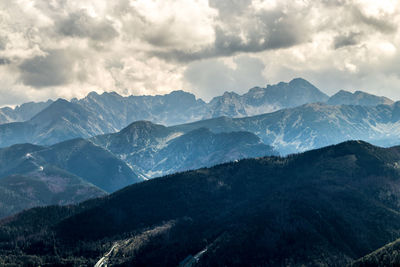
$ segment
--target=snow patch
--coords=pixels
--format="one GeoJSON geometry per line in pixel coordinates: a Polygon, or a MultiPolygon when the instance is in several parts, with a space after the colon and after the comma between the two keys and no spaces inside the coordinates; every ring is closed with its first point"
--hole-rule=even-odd
{"type": "Polygon", "coordinates": [[[183,135],[185,133],[181,132],[176,132],[174,133],[173,133],[164,138],[159,138],[157,139],[158,145],[157,143],[156,148],[161,150],[162,149],[167,146],[170,141],[183,135]]]}

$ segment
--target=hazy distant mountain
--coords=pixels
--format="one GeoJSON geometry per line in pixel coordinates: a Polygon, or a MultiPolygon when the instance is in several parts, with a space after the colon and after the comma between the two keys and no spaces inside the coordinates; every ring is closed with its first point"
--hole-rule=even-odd
{"type": "MultiPolygon", "coordinates": [[[[193,94],[182,91],[174,91],[166,95],[146,96],[122,96],[114,92],[99,94],[92,92],[82,99],[72,99],[71,103],[79,105],[83,114],[91,114],[95,119],[96,125],[93,130],[100,130],[104,133],[117,131],[135,121],[146,120],[165,125],[174,125],[223,116],[234,117],[243,117],[257,115],[294,107],[309,103],[326,102],[331,105],[360,105],[375,106],[381,104],[393,104],[392,100],[358,91],[352,93],[341,90],[330,98],[309,82],[299,77],[287,83],[283,82],[263,88],[255,87],[242,95],[232,92],[226,92],[221,96],[215,97],[208,103],[196,98],[193,94]],[[102,120],[106,125],[101,125],[97,120],[102,120]]],[[[14,109],[8,108],[0,108],[0,124],[12,122],[22,122],[30,119],[54,102],[50,101],[37,103],[31,102],[18,106],[14,109]]],[[[65,107],[59,107],[62,103],[57,103],[58,108],[65,111],[65,107]]]]}
{"type": "Polygon", "coordinates": [[[235,93],[226,93],[222,96],[213,98],[208,105],[208,110],[209,114],[204,118],[213,118],[222,116],[235,117],[242,117],[255,115],[272,112],[281,109],[299,106],[308,103],[323,102],[327,101],[329,97],[310,83],[305,80],[297,77],[288,83],[281,82],[275,85],[269,85],[265,88],[256,87],[249,90],[249,92],[242,95],[239,95],[235,93]]]}
{"type": "Polygon", "coordinates": [[[172,127],[175,131],[187,132],[198,128],[205,127],[217,133],[221,132],[242,131],[252,132],[261,138],[265,144],[270,144],[279,152],[284,154],[298,152],[320,147],[353,139],[360,139],[369,141],[375,144],[387,146],[400,144],[400,101],[392,105],[364,106],[343,105],[335,106],[320,103],[308,104],[298,107],[290,109],[286,109],[271,113],[251,117],[241,118],[234,118],[224,117],[206,120],[172,127]]]}
{"type": "Polygon", "coordinates": [[[346,91],[342,90],[335,94],[336,95],[331,96],[327,102],[327,104],[334,105],[353,105],[372,106],[376,106],[382,104],[386,105],[390,105],[394,103],[391,99],[384,97],[377,96],[360,91],[357,91],[353,93],[346,91]]]}
{"type": "Polygon", "coordinates": [[[48,102],[28,102],[14,108],[4,107],[5,108],[0,108],[0,124],[8,123],[13,122],[22,122],[30,119],[35,115],[47,107],[54,101],[50,100],[46,101],[48,102]]]}
{"type": "Polygon", "coordinates": [[[28,123],[33,126],[38,139],[34,143],[46,144],[50,144],[69,139],[79,137],[88,137],[97,134],[116,131],[114,126],[109,122],[100,118],[97,113],[94,113],[74,103],[69,102],[62,99],[59,99],[48,107],[33,117],[28,123]]]}
{"type": "MultiPolygon", "coordinates": [[[[242,131],[251,132],[258,136],[265,144],[273,146],[277,151],[284,154],[308,150],[352,139],[362,139],[378,145],[390,146],[398,144],[400,139],[400,101],[390,105],[367,106],[345,105],[336,106],[320,103],[309,104],[289,109],[285,109],[270,113],[251,117],[237,118],[222,117],[169,127],[168,131],[176,133],[185,133],[201,128],[208,128],[214,133],[242,131]]],[[[22,123],[15,123],[0,125],[0,146],[6,146],[16,143],[22,143],[26,142],[40,144],[51,144],[80,136],[87,137],[98,135],[108,131],[112,132],[113,127],[107,121],[95,116],[91,111],[87,111],[77,104],[60,100],[55,102],[29,121],[22,123]]]]}
{"type": "Polygon", "coordinates": [[[179,128],[193,130],[203,127],[211,129],[215,133],[221,132],[244,131],[252,132],[261,138],[265,144],[272,145],[282,153],[298,152],[356,138],[361,138],[382,145],[396,144],[400,134],[397,130],[397,104],[382,106],[376,105],[392,103],[390,99],[375,96],[360,92],[352,93],[342,91],[329,98],[306,80],[298,78],[288,83],[281,83],[263,88],[254,88],[245,94],[227,93],[206,103],[189,93],[177,91],[161,96],[134,96],[124,97],[114,93],[104,93],[100,95],[91,92],[86,98],[79,100],[74,99],[70,102],[60,99],[51,104],[26,122],[19,122],[0,125],[0,147],[21,143],[49,145],[73,138],[87,138],[98,135],[117,132],[132,122],[145,119],[154,123],[162,122],[167,125],[216,117],[223,115],[230,117],[244,117],[238,120],[230,118],[201,121],[179,128]],[[279,111],[245,119],[247,115],[270,112],[278,109],[279,111]],[[298,106],[305,103],[314,103],[306,105],[298,106]],[[222,125],[217,125],[221,121],[222,125]]]}
{"type": "Polygon", "coordinates": [[[48,145],[74,138],[80,137],[85,138],[101,134],[116,132],[139,118],[148,118],[157,121],[192,121],[200,118],[190,113],[191,107],[195,110],[201,107],[204,103],[200,100],[196,100],[193,95],[180,91],[163,96],[157,96],[131,97],[125,98],[115,93],[105,93],[101,96],[94,93],[89,94],[89,96],[81,100],[69,102],[65,100],[60,99],[56,101],[27,121],[4,124],[0,125],[0,147],[3,147],[19,143],[30,143],[48,145]],[[200,107],[196,107],[197,103],[200,107]]]}
{"type": "Polygon", "coordinates": [[[136,184],[115,193],[106,198],[89,201],[77,206],[32,209],[0,224],[0,264],[6,263],[17,265],[28,262],[32,265],[51,265],[92,266],[97,262],[113,266],[152,266],[156,265],[173,266],[188,264],[194,266],[344,266],[400,236],[399,180],[400,176],[398,165],[400,154],[400,148],[383,149],[361,142],[353,141],[285,158],[276,157],[246,160],[173,175],[136,184]]]}
{"type": "Polygon", "coordinates": [[[134,121],[145,120],[169,126],[172,125],[190,122],[207,118],[212,118],[222,116],[241,117],[269,112],[284,108],[297,106],[307,103],[320,102],[324,102],[328,100],[328,96],[323,93],[313,85],[303,79],[297,78],[288,83],[280,83],[276,85],[269,85],[265,88],[254,88],[244,95],[240,95],[226,92],[223,96],[215,97],[208,103],[196,98],[193,94],[182,91],[175,91],[169,94],[153,96],[135,96],[123,97],[116,93],[104,93],[100,95],[96,93],[91,93],[86,97],[80,100],[74,99],[72,102],[80,105],[109,123],[116,129],[121,129],[134,121]]]}
{"type": "Polygon", "coordinates": [[[54,144],[58,142],[74,138],[83,137],[87,137],[108,132],[114,132],[116,129],[108,122],[98,117],[98,115],[81,107],[80,105],[59,99],[37,114],[32,118],[25,122],[19,122],[4,124],[0,125],[0,147],[3,147],[19,143],[30,143],[46,145],[54,144]]]}
{"type": "MultiPolygon", "coordinates": [[[[207,114],[202,117],[207,118],[211,118],[223,116],[243,117],[247,115],[246,107],[247,107],[243,101],[242,96],[234,92],[226,92],[221,96],[213,98],[208,105],[207,114]]],[[[270,110],[270,106],[265,109],[270,110]]]]}
{"type": "Polygon", "coordinates": [[[118,133],[98,136],[89,140],[107,149],[128,163],[136,172],[141,174],[147,178],[151,178],[172,173],[179,171],[204,167],[244,158],[265,156],[277,154],[272,147],[265,144],[254,134],[247,132],[233,132],[216,134],[205,128],[196,129],[187,133],[171,130],[171,128],[145,121],[139,121],[130,125],[118,133]]]}
{"type": "MultiPolygon", "coordinates": [[[[105,125],[97,123],[96,127],[105,133],[120,130],[135,121],[146,120],[165,125],[172,125],[196,121],[206,118],[212,118],[222,116],[241,117],[271,112],[279,109],[297,106],[307,103],[324,102],[329,98],[313,85],[301,78],[297,78],[288,83],[281,82],[275,85],[269,85],[265,88],[256,87],[243,95],[227,92],[223,95],[214,98],[208,103],[196,98],[193,94],[182,91],[175,91],[165,95],[147,96],[132,96],[124,97],[114,92],[99,94],[92,92],[82,99],[72,99],[70,103],[79,105],[83,116],[94,116],[95,121],[102,120],[105,125]]],[[[49,101],[45,103],[30,103],[24,104],[14,110],[7,108],[0,109],[0,124],[8,122],[20,122],[29,120],[38,113],[42,113],[39,119],[50,112],[44,109],[53,103],[49,101]]],[[[59,100],[50,110],[55,112],[55,107],[65,112],[67,104],[59,100]]],[[[50,116],[54,121],[57,116],[62,116],[59,111],[50,116]]],[[[70,109],[79,110],[75,105],[69,105],[70,109]]]]}
{"type": "Polygon", "coordinates": [[[114,128],[119,130],[125,127],[132,122],[140,120],[147,120],[167,125],[182,123],[193,121],[200,120],[205,111],[206,105],[201,99],[197,99],[193,94],[182,91],[175,91],[165,95],[147,96],[135,96],[123,97],[116,93],[104,93],[100,95],[93,92],[86,97],[80,100],[73,99],[72,102],[78,104],[84,108],[96,114],[101,118],[109,123],[114,128]]]}
{"type": "Polygon", "coordinates": [[[100,95],[96,93],[91,93],[84,99],[71,101],[91,111],[112,124],[114,128],[121,129],[132,122],[142,120],[146,120],[165,125],[172,125],[190,122],[203,119],[224,116],[237,117],[241,117],[269,112],[284,108],[298,106],[306,103],[323,102],[328,101],[328,96],[323,93],[317,88],[303,79],[297,78],[288,83],[281,83],[274,85],[269,85],[265,88],[254,88],[244,95],[226,92],[221,96],[213,98],[208,104],[197,98],[193,94],[182,91],[175,91],[169,94],[153,96],[133,96],[125,97],[121,96],[116,93],[104,93],[100,95]]]}

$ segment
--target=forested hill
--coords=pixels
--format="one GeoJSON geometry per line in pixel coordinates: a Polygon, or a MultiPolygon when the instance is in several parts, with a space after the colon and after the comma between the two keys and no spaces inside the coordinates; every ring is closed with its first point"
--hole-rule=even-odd
{"type": "Polygon", "coordinates": [[[400,147],[384,149],[359,141],[350,141],[341,144],[286,157],[271,157],[243,160],[209,168],[175,174],[132,185],[103,198],[88,201],[77,206],[38,208],[27,211],[1,222],[0,233],[0,265],[29,263],[36,265],[93,265],[106,255],[102,262],[114,266],[176,266],[182,263],[189,263],[195,266],[319,266],[323,265],[343,266],[400,237],[400,175],[399,171],[400,147]]]}

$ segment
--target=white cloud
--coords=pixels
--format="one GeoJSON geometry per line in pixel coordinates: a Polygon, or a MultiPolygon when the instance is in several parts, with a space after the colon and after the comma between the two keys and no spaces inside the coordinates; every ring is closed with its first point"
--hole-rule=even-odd
{"type": "Polygon", "coordinates": [[[15,104],[30,100],[43,100],[47,98],[83,96],[91,90],[102,91],[114,90],[124,94],[157,94],[179,89],[190,90],[207,99],[225,90],[246,91],[250,87],[263,84],[267,81],[272,83],[297,77],[305,77],[330,94],[340,89],[355,90],[364,90],[400,99],[399,78],[400,10],[400,0],[319,0],[315,1],[301,0],[235,0],[231,1],[209,0],[111,0],[20,0],[16,1],[0,0],[0,90],[1,98],[0,105],[15,104]]]}
{"type": "Polygon", "coordinates": [[[233,91],[239,93],[245,93],[250,88],[257,86],[265,86],[266,80],[262,74],[265,67],[261,60],[253,57],[245,56],[237,56],[230,59],[232,60],[216,59],[208,59],[194,62],[189,65],[184,74],[185,79],[187,82],[186,88],[205,100],[210,100],[210,96],[221,95],[226,91],[233,91]]]}
{"type": "Polygon", "coordinates": [[[212,42],[214,38],[214,29],[213,20],[217,13],[216,11],[208,6],[208,2],[203,0],[193,1],[182,0],[174,1],[155,1],[139,0],[131,2],[131,6],[135,9],[137,13],[143,20],[143,31],[140,33],[145,40],[157,47],[172,47],[185,50],[194,51],[212,42]]]}

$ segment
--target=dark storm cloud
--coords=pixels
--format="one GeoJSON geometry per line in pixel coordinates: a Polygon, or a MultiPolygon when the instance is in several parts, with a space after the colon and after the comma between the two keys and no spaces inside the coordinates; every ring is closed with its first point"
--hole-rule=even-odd
{"type": "Polygon", "coordinates": [[[11,61],[7,58],[0,57],[0,65],[7,65],[11,63],[11,61]]]}
{"type": "Polygon", "coordinates": [[[353,6],[351,10],[352,15],[356,23],[364,24],[370,27],[383,33],[394,33],[398,30],[397,29],[398,26],[393,23],[387,18],[383,17],[384,18],[378,18],[370,16],[368,16],[361,12],[360,9],[353,6]]]}
{"type": "Polygon", "coordinates": [[[69,83],[73,80],[74,76],[74,59],[72,54],[62,50],[49,50],[45,56],[37,56],[26,60],[19,66],[22,82],[26,85],[32,86],[38,88],[51,86],[55,86],[64,85],[69,83]]]}
{"type": "Polygon", "coordinates": [[[228,1],[214,0],[208,0],[210,7],[216,8],[218,10],[219,14],[219,15],[222,19],[231,18],[235,15],[242,14],[246,12],[246,11],[250,6],[252,2],[251,0],[232,0],[228,1]]]}
{"type": "MultiPolygon", "coordinates": [[[[215,28],[215,39],[213,43],[195,51],[176,49],[152,51],[151,54],[170,61],[187,62],[216,57],[225,57],[243,53],[256,53],[264,51],[288,48],[310,41],[322,29],[337,32],[334,38],[333,48],[337,49],[342,47],[355,45],[361,42],[363,35],[370,35],[377,31],[386,34],[394,34],[397,30],[397,26],[390,18],[370,16],[362,12],[358,4],[350,1],[336,0],[329,1],[323,0],[311,3],[305,8],[278,8],[267,10],[254,10],[253,1],[247,0],[239,0],[225,1],[209,0],[210,6],[218,10],[218,19],[215,28]],[[309,26],[309,9],[316,6],[329,17],[331,15],[329,9],[342,9],[342,17],[337,25],[332,19],[321,21],[320,26],[313,28],[309,26]],[[366,32],[354,31],[343,34],[340,27],[350,27],[352,26],[362,28],[366,32]]],[[[151,42],[156,45],[162,42],[151,42]]]]}
{"type": "Polygon", "coordinates": [[[399,80],[398,73],[399,66],[398,27],[400,23],[400,2],[389,0],[372,1],[348,0],[180,0],[149,1],[145,0],[83,0],[56,0],[0,1],[0,78],[2,82],[1,95],[11,88],[29,100],[37,100],[52,96],[63,97],[81,97],[91,90],[113,90],[139,94],[159,94],[178,89],[190,90],[203,97],[209,98],[228,90],[245,90],[256,85],[264,85],[266,76],[271,83],[303,76],[313,81],[330,82],[329,92],[334,92],[335,88],[348,90],[364,86],[373,92],[375,87],[392,89],[399,80]],[[235,69],[227,62],[236,62],[235,69]],[[369,77],[377,77],[374,84],[369,77]],[[331,80],[327,80],[326,75],[332,75],[331,80]],[[347,77],[341,80],[340,75],[347,77]],[[356,83],[362,80],[369,82],[356,83]]]}
{"type": "Polygon", "coordinates": [[[231,25],[227,24],[215,27],[215,41],[210,45],[198,51],[190,51],[174,50],[159,52],[154,52],[154,55],[170,60],[175,60],[184,62],[215,57],[234,55],[240,53],[253,53],[277,49],[288,48],[309,40],[308,31],[307,27],[303,22],[299,21],[296,15],[291,16],[280,11],[273,10],[252,14],[250,19],[245,22],[249,25],[242,25],[236,21],[237,25],[231,25]]]}
{"type": "Polygon", "coordinates": [[[7,37],[5,36],[0,36],[0,50],[4,50],[6,48],[7,42],[7,37]]]}
{"type": "Polygon", "coordinates": [[[258,52],[271,49],[287,48],[302,42],[306,40],[305,36],[307,33],[303,24],[290,16],[280,11],[265,11],[265,12],[254,14],[254,18],[251,19],[249,27],[244,29],[240,28],[236,28],[225,30],[217,28],[215,47],[216,54],[226,53],[228,55],[238,52],[258,52]],[[244,31],[245,41],[240,37],[241,31],[244,31]]]}
{"type": "Polygon", "coordinates": [[[57,22],[56,27],[57,31],[61,34],[65,36],[75,37],[82,38],[89,38],[95,41],[100,41],[104,42],[112,40],[118,36],[118,32],[114,28],[110,21],[98,19],[95,19],[89,16],[83,11],[75,13],[69,14],[68,17],[57,22]]]}
{"type": "Polygon", "coordinates": [[[349,32],[351,33],[337,35],[334,39],[333,45],[335,49],[338,49],[343,47],[357,45],[360,41],[362,34],[358,32],[349,32]]]}
{"type": "MultiPolygon", "coordinates": [[[[175,42],[169,31],[170,26],[173,22],[173,18],[170,18],[165,24],[160,26],[153,30],[145,33],[142,37],[145,41],[157,47],[164,47],[173,46],[175,42]]],[[[139,17],[139,19],[142,19],[144,23],[147,23],[144,19],[139,17]]]]}

